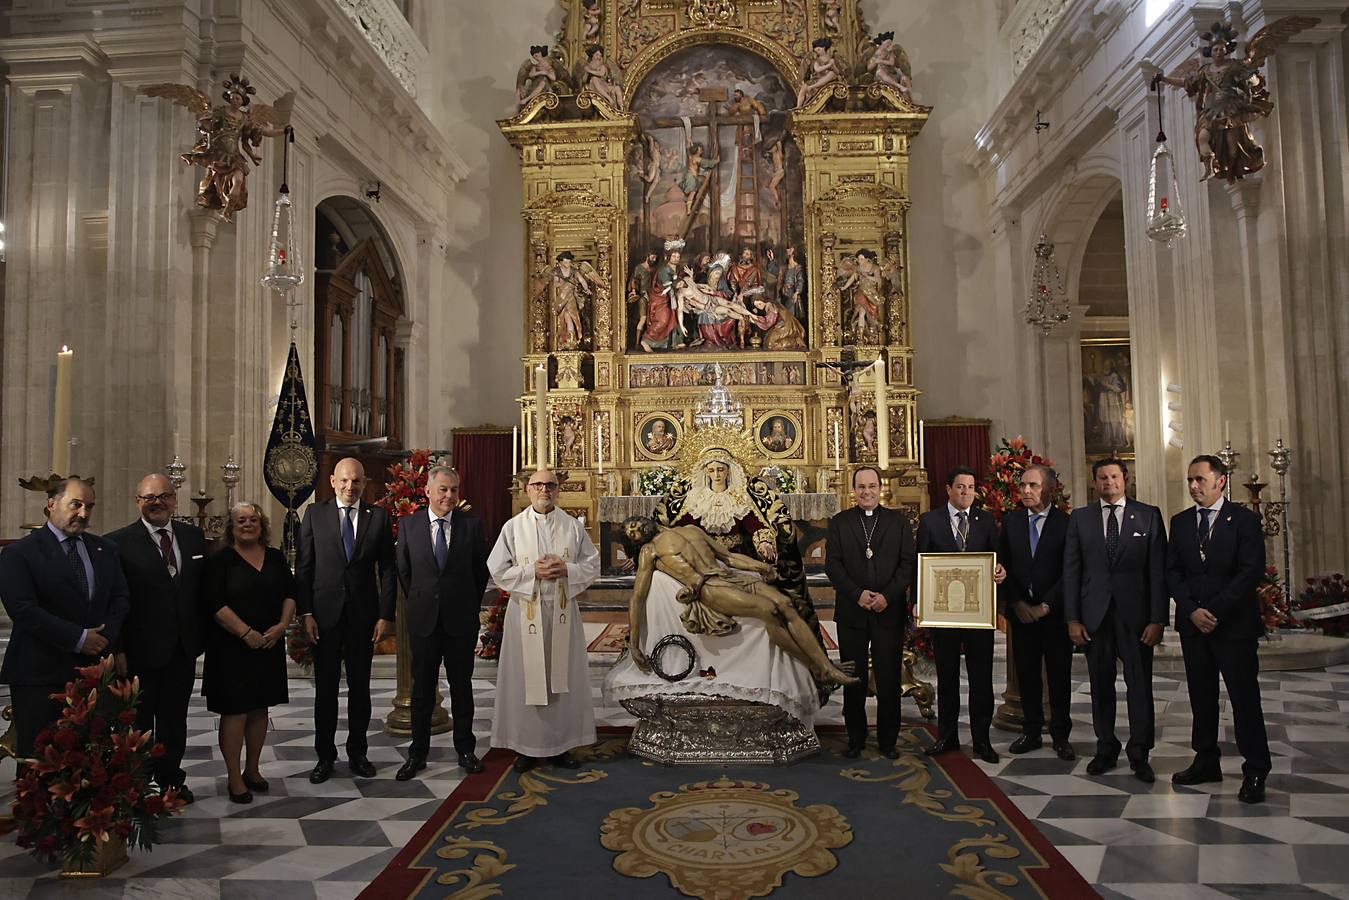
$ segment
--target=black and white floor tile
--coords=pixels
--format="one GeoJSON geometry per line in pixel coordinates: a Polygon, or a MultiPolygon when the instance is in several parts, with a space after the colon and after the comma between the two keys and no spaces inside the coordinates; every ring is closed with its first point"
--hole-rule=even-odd
{"type": "MultiPolygon", "coordinates": [[[[1236,800],[1241,763],[1230,740],[1230,716],[1224,719],[1225,782],[1192,788],[1172,787],[1168,776],[1189,764],[1189,709],[1183,680],[1172,675],[1156,677],[1158,740],[1152,758],[1159,780],[1143,785],[1124,767],[1097,779],[1084,774],[1092,746],[1089,697],[1082,673],[1075,679],[1073,741],[1081,757],[1076,763],[1061,763],[1048,748],[1015,758],[1004,751],[1013,734],[994,732],[1000,763],[981,766],[1105,898],[1349,898],[1349,665],[1326,670],[1267,674],[1260,678],[1274,761],[1266,804],[1251,807],[1236,800]]],[[[379,771],[374,779],[353,778],[340,760],[333,779],[315,787],[306,778],[313,765],[311,683],[292,679],[289,704],[274,709],[262,767],[273,788],[248,806],[229,803],[213,717],[197,697],[191,710],[187,783],[199,799],[165,827],[162,843],[149,853],[135,852],[114,877],[91,883],[64,883],[14,844],[12,836],[0,844],[0,898],[92,897],[103,898],[350,899],[370,882],[462,779],[446,735],[435,737],[430,766],[415,780],[401,784],[393,779],[407,741],[372,732],[369,757],[379,771]]],[[[494,665],[480,663],[477,678],[479,752],[486,752],[490,732],[494,665]]],[[[604,707],[599,687],[608,660],[592,653],[592,686],[600,724],[631,724],[625,710],[604,707]]],[[[375,708],[388,710],[395,692],[393,678],[375,682],[375,708]]],[[[821,717],[823,722],[842,722],[837,693],[821,717]]],[[[0,763],[0,781],[12,784],[13,762],[0,763]]],[[[904,717],[917,717],[917,710],[905,700],[904,717]]]]}

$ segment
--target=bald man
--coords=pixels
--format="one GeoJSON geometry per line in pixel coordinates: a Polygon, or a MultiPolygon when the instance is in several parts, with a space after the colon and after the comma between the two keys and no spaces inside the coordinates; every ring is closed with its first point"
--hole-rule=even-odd
{"type": "Polygon", "coordinates": [[[194,689],[196,661],[202,652],[206,618],[200,604],[200,581],[207,551],[206,537],[198,527],[173,520],[178,508],[176,490],[166,476],[156,473],[145,475],[137,485],[134,499],[139,518],[107,536],[117,547],[129,591],[130,609],[115,656],[119,669],[140,679],[141,694],[137,714],[137,729],[150,730],[166,750],[154,764],[155,779],[161,791],[176,787],[180,797],[190,804],[195,799],[184,783],[185,772],[180,765],[186,748],[188,706],[194,689]]]}
{"type": "Polygon", "coordinates": [[[344,665],[348,691],[346,752],[350,771],[359,777],[372,778],[376,772],[368,757],[367,732],[371,716],[370,677],[374,644],[393,632],[397,574],[394,541],[388,512],[361,499],[367,482],[361,461],[346,457],[338,462],[329,480],[336,497],[310,505],[301,525],[297,556],[297,609],[310,640],[314,642],[315,704],[315,747],[317,762],[309,777],[312,784],[324,783],[332,774],[337,756],[335,736],[337,726],[339,675],[344,665]]]}

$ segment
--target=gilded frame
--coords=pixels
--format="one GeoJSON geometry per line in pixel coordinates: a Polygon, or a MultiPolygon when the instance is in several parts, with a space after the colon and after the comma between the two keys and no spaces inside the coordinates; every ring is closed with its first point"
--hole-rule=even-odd
{"type": "Polygon", "coordinates": [[[997,561],[994,552],[959,552],[955,553],[922,553],[918,554],[917,604],[916,625],[925,628],[996,629],[997,611],[994,577],[997,561]],[[951,587],[961,587],[960,593],[952,597],[951,587]],[[951,609],[952,599],[959,603],[959,609],[951,609]]]}
{"type": "Polygon", "coordinates": [[[679,415],[666,411],[652,411],[641,416],[635,426],[633,434],[633,446],[636,452],[636,457],[640,460],[660,462],[669,462],[677,455],[683,438],[683,427],[679,415]],[[646,441],[646,437],[653,423],[659,420],[666,424],[666,432],[673,439],[668,448],[660,452],[649,450],[646,441]]]}

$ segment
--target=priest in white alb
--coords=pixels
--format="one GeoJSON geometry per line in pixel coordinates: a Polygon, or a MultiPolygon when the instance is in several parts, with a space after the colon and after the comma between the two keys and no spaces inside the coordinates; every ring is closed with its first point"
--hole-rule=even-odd
{"type": "Polygon", "coordinates": [[[566,751],[595,743],[596,735],[583,629],[576,597],[596,580],[600,567],[598,551],[580,521],[555,506],[559,483],[553,471],[542,469],[532,474],[526,485],[531,506],[506,523],[487,561],[493,583],[510,594],[504,621],[496,691],[492,745],[516,751],[515,771],[524,772],[545,760],[570,769],[580,765],[566,751]]]}

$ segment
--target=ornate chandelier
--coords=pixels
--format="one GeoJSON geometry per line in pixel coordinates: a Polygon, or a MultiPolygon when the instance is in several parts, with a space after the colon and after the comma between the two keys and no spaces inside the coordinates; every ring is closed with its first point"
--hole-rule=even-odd
{"type": "Polygon", "coordinates": [[[1031,281],[1031,293],[1027,300],[1024,313],[1026,323],[1040,329],[1042,334],[1048,336],[1056,327],[1070,321],[1071,312],[1067,298],[1063,290],[1061,275],[1054,258],[1054,244],[1050,242],[1046,234],[1042,234],[1034,249],[1035,258],[1031,281]]]}
{"type": "Polygon", "coordinates": [[[291,326],[295,329],[295,304],[290,301],[289,293],[304,281],[304,273],[293,218],[293,209],[288,186],[288,162],[289,144],[294,142],[294,130],[288,126],[285,131],[283,162],[283,179],[274,204],[274,213],[269,245],[268,260],[260,283],[284,297],[291,308],[292,320],[291,326]]]}
{"type": "Polygon", "coordinates": [[[1178,238],[1186,234],[1186,222],[1179,201],[1179,186],[1175,164],[1167,146],[1167,138],[1162,127],[1162,94],[1159,88],[1160,73],[1153,80],[1151,89],[1157,92],[1159,129],[1156,139],[1157,144],[1150,163],[1146,234],[1151,239],[1168,247],[1178,238]]]}

